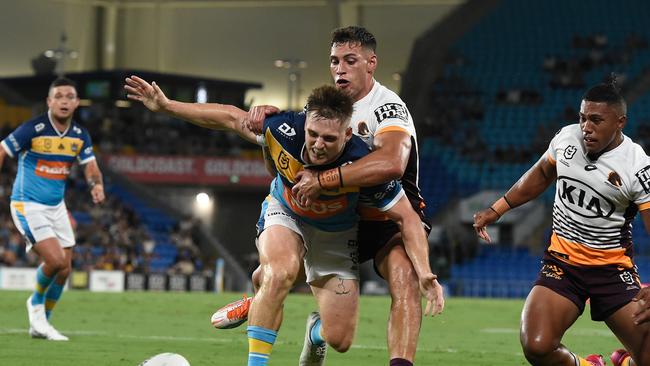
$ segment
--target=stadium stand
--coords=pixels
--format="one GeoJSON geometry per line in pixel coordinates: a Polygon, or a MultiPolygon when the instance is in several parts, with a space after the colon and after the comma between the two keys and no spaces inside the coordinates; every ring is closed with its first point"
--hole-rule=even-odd
{"type": "MultiPolygon", "coordinates": [[[[576,1],[523,2],[514,0],[504,0],[450,46],[443,70],[420,92],[425,93],[428,103],[411,104],[412,113],[418,117],[421,138],[422,167],[421,175],[422,188],[432,216],[441,215],[451,202],[483,190],[506,190],[534,163],[545,150],[550,139],[561,126],[577,121],[577,108],[585,87],[604,80],[612,72],[617,73],[619,82],[624,88],[639,79],[650,62],[649,31],[644,27],[645,17],[640,9],[648,9],[648,4],[642,1],[631,1],[624,6],[604,0],[593,1],[588,8],[576,1]],[[612,19],[607,24],[582,20],[596,18],[612,19]],[[617,17],[607,17],[614,12],[617,17]]],[[[525,297],[536,274],[541,248],[532,254],[519,247],[522,243],[511,243],[506,250],[484,247],[476,257],[457,258],[451,270],[451,283],[454,293],[469,296],[525,297]]],[[[625,133],[647,147],[650,136],[650,131],[645,125],[650,116],[650,94],[645,94],[630,105],[628,123],[625,133]]],[[[636,244],[636,258],[642,278],[649,279],[650,253],[650,238],[638,218],[632,231],[636,244]]],[[[553,198],[554,190],[549,188],[542,198],[548,203],[553,198]]],[[[411,70],[423,70],[413,64],[411,70]]]]}

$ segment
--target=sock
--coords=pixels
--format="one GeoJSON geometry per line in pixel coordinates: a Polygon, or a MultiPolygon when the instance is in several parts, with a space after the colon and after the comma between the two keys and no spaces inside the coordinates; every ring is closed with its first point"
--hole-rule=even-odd
{"type": "Polygon", "coordinates": [[[390,366],[413,366],[413,363],[405,359],[399,358],[395,358],[390,360],[390,366]]]}
{"type": "Polygon", "coordinates": [[[51,312],[60,298],[64,289],[64,285],[59,284],[53,281],[48,288],[45,294],[45,306],[46,316],[49,321],[51,312]]]}
{"type": "Polygon", "coordinates": [[[575,360],[575,365],[578,366],[594,366],[594,364],[589,361],[586,360],[586,359],[579,356],[574,353],[572,353],[573,356],[575,360]]]}
{"type": "Polygon", "coordinates": [[[273,345],[277,336],[277,332],[273,330],[256,326],[248,326],[247,329],[249,344],[249,349],[248,366],[266,366],[272,350],[273,345]]]}
{"type": "Polygon", "coordinates": [[[620,366],[631,366],[631,362],[632,360],[631,356],[626,356],[622,362],[621,362],[620,366]]]}
{"type": "Polygon", "coordinates": [[[320,330],[321,332],[321,321],[319,318],[313,325],[310,331],[310,339],[312,343],[312,344],[319,345],[320,345],[326,342],[325,341],[321,335],[320,330]]]}
{"type": "Polygon", "coordinates": [[[44,304],[45,300],[45,295],[44,297],[45,292],[52,282],[55,276],[50,277],[46,276],[43,270],[43,265],[41,264],[38,268],[36,274],[36,288],[32,296],[32,305],[37,305],[44,304]]]}

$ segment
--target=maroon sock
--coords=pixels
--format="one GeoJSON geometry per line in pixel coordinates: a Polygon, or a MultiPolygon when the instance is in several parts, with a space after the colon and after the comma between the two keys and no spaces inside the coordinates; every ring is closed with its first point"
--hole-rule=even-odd
{"type": "Polygon", "coordinates": [[[390,359],[390,366],[413,366],[413,363],[405,359],[400,358],[390,359]]]}

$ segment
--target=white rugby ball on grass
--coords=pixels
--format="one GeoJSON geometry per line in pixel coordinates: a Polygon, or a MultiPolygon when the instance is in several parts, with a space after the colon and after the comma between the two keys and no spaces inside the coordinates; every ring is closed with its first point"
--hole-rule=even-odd
{"type": "Polygon", "coordinates": [[[142,362],[139,366],[190,366],[189,361],[179,354],[173,353],[162,353],[154,356],[142,362]]]}

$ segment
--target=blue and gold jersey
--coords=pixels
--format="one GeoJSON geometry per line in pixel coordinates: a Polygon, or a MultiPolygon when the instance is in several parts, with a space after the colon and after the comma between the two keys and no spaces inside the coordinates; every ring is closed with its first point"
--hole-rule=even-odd
{"type": "Polygon", "coordinates": [[[354,227],[358,220],[357,209],[358,203],[375,210],[385,211],[391,208],[401,197],[404,193],[399,182],[395,181],[380,185],[366,188],[352,187],[345,187],[335,190],[324,191],[319,198],[306,207],[300,204],[291,192],[297,173],[305,167],[316,170],[325,170],[352,162],[370,153],[369,149],[362,139],[353,135],[336,161],[326,165],[308,165],[303,159],[305,144],[305,132],[304,127],[306,119],[305,113],[288,112],[269,117],[264,121],[263,139],[276,166],[278,174],[271,184],[271,195],[279,201],[288,209],[298,215],[304,222],[324,231],[340,231],[354,227]]]}
{"type": "Polygon", "coordinates": [[[10,157],[18,157],[18,171],[14,182],[11,199],[13,201],[22,201],[35,202],[47,205],[56,205],[62,201],[64,197],[65,183],[75,159],[84,164],[95,159],[90,136],[84,128],[72,121],[64,133],[57,131],[50,120],[48,114],[43,114],[21,125],[0,143],[10,157]]]}

